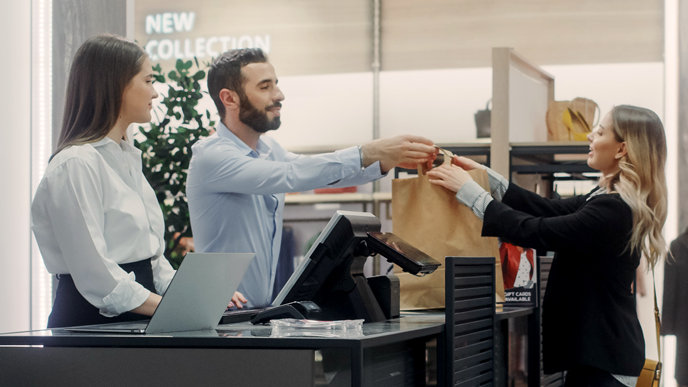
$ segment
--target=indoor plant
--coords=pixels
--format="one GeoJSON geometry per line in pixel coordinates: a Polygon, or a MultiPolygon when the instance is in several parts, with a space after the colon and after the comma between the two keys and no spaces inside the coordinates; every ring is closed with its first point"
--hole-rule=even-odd
{"type": "MultiPolygon", "coordinates": [[[[140,126],[139,130],[146,139],[142,141],[135,141],[135,145],[142,151],[143,167],[144,174],[153,188],[161,207],[165,222],[165,256],[176,269],[180,264],[186,251],[193,250],[192,234],[185,190],[192,145],[201,138],[209,135],[209,130],[216,123],[211,120],[211,114],[207,109],[203,114],[196,109],[203,94],[199,81],[205,78],[206,74],[195,58],[196,72],[192,72],[193,62],[178,59],[173,70],[166,75],[169,80],[167,94],[163,93],[161,104],[154,110],[155,119],[148,127],[140,126]]],[[[153,67],[156,82],[165,83],[166,78],[159,63],[153,67]]]]}

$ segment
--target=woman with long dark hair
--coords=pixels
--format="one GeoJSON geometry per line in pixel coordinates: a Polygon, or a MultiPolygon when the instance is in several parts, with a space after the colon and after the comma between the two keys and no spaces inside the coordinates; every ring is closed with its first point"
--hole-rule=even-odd
{"type": "Polygon", "coordinates": [[[543,360],[545,373],[567,371],[566,386],[635,386],[645,360],[645,343],[637,315],[632,285],[642,254],[652,267],[667,251],[662,229],[667,215],[667,193],[665,173],[666,143],[663,125],[655,113],[647,109],[625,105],[615,107],[588,137],[590,148],[587,164],[602,173],[598,186],[586,195],[560,200],[549,200],[506,181],[503,177],[488,168],[491,193],[485,191],[471,179],[466,170],[485,167],[466,158],[456,157],[451,165],[438,167],[428,173],[432,182],[457,193],[456,198],[484,220],[482,236],[496,236],[520,246],[556,252],[548,281],[543,307],[543,360]]]}
{"type": "Polygon", "coordinates": [[[127,127],[133,123],[150,122],[152,102],[158,95],[153,86],[153,73],[150,61],[143,49],[134,43],[113,35],[99,35],[87,40],[79,49],[73,61],[67,86],[65,110],[59,142],[36,193],[32,206],[32,227],[47,270],[59,279],[56,296],[48,323],[49,328],[137,320],[152,315],[174,274],[174,270],[164,257],[164,219],[154,192],[142,173],[141,152],[124,140],[127,127]]]}

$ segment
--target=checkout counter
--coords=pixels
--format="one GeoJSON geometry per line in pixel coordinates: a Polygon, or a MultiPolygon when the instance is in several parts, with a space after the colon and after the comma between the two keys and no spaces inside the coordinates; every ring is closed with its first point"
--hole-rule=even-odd
{"type": "MultiPolygon", "coordinates": [[[[180,385],[285,386],[446,386],[477,387],[518,385],[509,373],[510,350],[509,321],[528,318],[528,380],[521,380],[521,385],[555,387],[562,384],[561,378],[542,375],[540,365],[540,313],[538,308],[495,308],[495,262],[493,257],[446,257],[445,310],[398,314],[398,287],[388,286],[384,292],[376,291],[373,278],[364,278],[362,266],[371,251],[378,252],[413,274],[432,272],[440,263],[390,234],[380,233],[380,221],[371,214],[338,211],[276,299],[277,310],[294,301],[312,301],[319,306],[320,320],[342,320],[359,318],[367,322],[344,331],[309,329],[291,331],[277,330],[279,324],[257,325],[247,322],[218,325],[214,330],[177,332],[160,334],[85,333],[59,329],[0,334],[0,386],[35,385],[72,386],[76,385],[121,386],[125,385],[168,386],[180,385]]],[[[546,285],[547,258],[538,261],[538,284],[546,285]]]]}
{"type": "MultiPolygon", "coordinates": [[[[450,257],[446,259],[447,307],[444,312],[409,313],[386,321],[365,323],[360,334],[346,337],[323,336],[273,337],[271,326],[253,325],[248,322],[219,325],[215,331],[144,335],[74,333],[59,329],[0,334],[0,386],[29,385],[73,386],[78,385],[121,386],[125,385],[168,386],[182,385],[283,386],[417,386],[422,385],[451,386],[509,386],[509,320],[528,319],[528,387],[555,387],[563,384],[562,374],[543,375],[541,369],[539,308],[494,309],[494,258],[470,258],[450,257]]],[[[543,291],[551,259],[543,258],[538,265],[540,287],[543,291]]]]}
{"type": "Polygon", "coordinates": [[[243,386],[347,386],[424,385],[429,374],[426,369],[426,353],[428,344],[440,341],[444,331],[444,313],[430,313],[405,316],[384,322],[365,323],[359,337],[271,337],[271,326],[253,325],[249,322],[221,325],[214,331],[181,332],[157,335],[135,335],[74,333],[61,329],[31,331],[0,335],[0,386],[75,386],[79,385],[118,386],[138,385],[145,386],[209,386],[220,385],[243,386]]]}

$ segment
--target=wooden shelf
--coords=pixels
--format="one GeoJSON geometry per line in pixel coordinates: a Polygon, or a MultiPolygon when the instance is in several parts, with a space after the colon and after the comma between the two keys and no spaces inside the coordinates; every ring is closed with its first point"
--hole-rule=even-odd
{"type": "Polygon", "coordinates": [[[589,151],[589,143],[580,141],[566,141],[562,142],[515,143],[510,144],[511,163],[510,168],[511,172],[523,174],[552,174],[561,172],[565,173],[574,174],[591,173],[596,171],[587,165],[587,155],[589,151]]]}
{"type": "Polygon", "coordinates": [[[322,203],[364,203],[387,202],[391,202],[392,198],[391,192],[380,192],[376,193],[352,193],[330,194],[304,194],[286,195],[285,200],[285,205],[306,205],[322,203]]]}
{"type": "Polygon", "coordinates": [[[547,142],[515,143],[510,143],[511,151],[511,155],[522,155],[545,154],[555,155],[556,154],[587,154],[589,151],[589,143],[586,141],[549,141],[547,142]]]}
{"type": "MultiPolygon", "coordinates": [[[[454,149],[460,149],[465,150],[471,154],[485,154],[485,150],[489,154],[491,139],[488,138],[484,139],[477,139],[471,142],[445,143],[434,144],[442,148],[451,150],[454,149]],[[472,152],[479,152],[477,153],[470,153],[472,152]]],[[[344,145],[340,146],[332,145],[328,145],[304,147],[290,147],[288,151],[299,154],[310,155],[335,152],[336,151],[358,145],[350,144],[352,145],[344,145]]]]}
{"type": "Polygon", "coordinates": [[[441,144],[437,144],[437,146],[450,151],[455,154],[461,156],[474,156],[483,155],[489,158],[490,152],[490,141],[474,143],[461,143],[441,144]]]}

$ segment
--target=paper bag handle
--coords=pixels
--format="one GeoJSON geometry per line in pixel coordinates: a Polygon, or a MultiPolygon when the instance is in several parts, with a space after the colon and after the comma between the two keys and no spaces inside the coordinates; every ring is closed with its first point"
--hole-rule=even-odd
{"type": "MultiPolygon", "coordinates": [[[[444,156],[443,165],[446,164],[451,164],[451,159],[453,158],[454,154],[450,151],[436,146],[436,147],[444,156]]],[[[417,164],[417,170],[418,176],[424,176],[427,169],[426,165],[422,164],[418,163],[420,164],[417,164]]]]}

